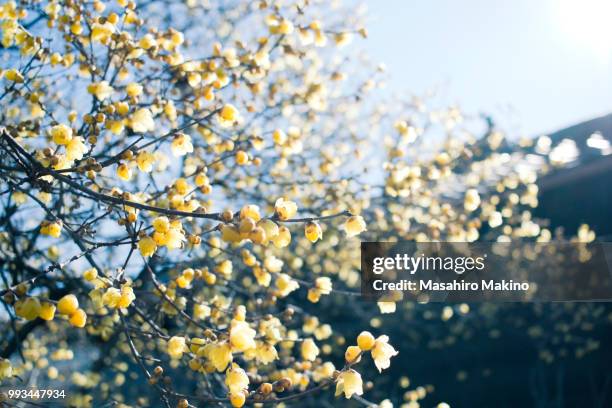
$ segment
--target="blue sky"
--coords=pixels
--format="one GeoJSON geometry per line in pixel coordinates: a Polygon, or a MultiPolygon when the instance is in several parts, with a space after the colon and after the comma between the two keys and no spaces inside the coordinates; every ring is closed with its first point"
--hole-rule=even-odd
{"type": "Polygon", "coordinates": [[[612,0],[403,0],[365,0],[369,39],[362,43],[374,61],[384,62],[390,75],[389,88],[421,93],[436,87],[440,99],[448,103],[458,103],[470,113],[493,112],[507,130],[531,136],[544,132],[549,132],[580,121],[612,111],[612,23],[612,0]]]}

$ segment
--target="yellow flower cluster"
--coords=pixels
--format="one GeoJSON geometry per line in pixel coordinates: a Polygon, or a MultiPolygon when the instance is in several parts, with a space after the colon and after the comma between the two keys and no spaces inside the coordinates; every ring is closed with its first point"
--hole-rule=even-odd
{"type": "MultiPolygon", "coordinates": [[[[357,338],[357,346],[349,346],[345,353],[345,358],[349,367],[361,361],[361,357],[364,352],[370,351],[375,364],[379,371],[390,367],[390,358],[399,353],[388,343],[388,336],[383,335],[375,339],[370,332],[364,331],[359,334],[357,338]]],[[[363,381],[360,374],[352,368],[348,368],[340,373],[336,379],[336,396],[343,393],[348,400],[354,395],[363,395],[363,381]]]]}
{"type": "Polygon", "coordinates": [[[127,284],[123,284],[120,289],[113,287],[108,288],[102,297],[102,300],[105,305],[111,308],[117,309],[121,309],[128,308],[135,299],[135,295],[131,286],[127,284]]]}
{"type": "Polygon", "coordinates": [[[62,222],[60,221],[48,222],[50,221],[43,221],[43,222],[40,227],[40,230],[41,234],[47,235],[52,237],[55,238],[59,238],[61,234],[62,228],[62,222]]]}
{"type": "Polygon", "coordinates": [[[170,221],[167,217],[161,216],[153,220],[154,233],[150,236],[145,236],[141,237],[138,244],[140,251],[143,256],[152,256],[156,251],[158,246],[166,246],[169,250],[181,248],[183,246],[186,239],[180,220],[174,220],[170,221]]]}

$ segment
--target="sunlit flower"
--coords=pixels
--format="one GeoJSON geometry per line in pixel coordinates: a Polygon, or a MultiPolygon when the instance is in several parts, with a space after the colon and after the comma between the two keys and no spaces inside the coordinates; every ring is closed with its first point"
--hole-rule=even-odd
{"type": "Polygon", "coordinates": [[[18,70],[14,69],[10,69],[4,72],[4,76],[7,80],[18,83],[22,83],[24,82],[24,78],[23,76],[18,70]]]}
{"type": "Polygon", "coordinates": [[[167,346],[167,352],[171,358],[176,359],[180,359],[183,355],[184,352],[188,351],[185,338],[178,336],[174,336],[169,339],[167,346]]]}
{"type": "Polygon", "coordinates": [[[291,234],[289,229],[285,226],[282,226],[278,228],[278,234],[275,236],[271,238],[271,240],[276,247],[279,248],[283,248],[289,245],[291,241],[291,234]]]}
{"type": "Polygon", "coordinates": [[[171,147],[174,156],[183,156],[187,154],[193,152],[193,147],[190,135],[185,134],[181,133],[174,137],[172,142],[171,147]]]}
{"type": "Polygon", "coordinates": [[[372,349],[374,347],[375,343],[375,339],[373,335],[369,332],[367,331],[363,331],[358,335],[357,339],[357,343],[360,349],[364,351],[368,351],[372,349]]]}
{"type": "Polygon", "coordinates": [[[114,33],[115,29],[114,25],[109,22],[102,24],[98,23],[94,23],[91,28],[91,37],[93,41],[96,41],[106,45],[110,42],[111,36],[114,33]]]}
{"type": "Polygon", "coordinates": [[[80,309],[77,309],[76,311],[69,316],[69,322],[72,326],[76,327],[81,328],[85,326],[87,321],[87,315],[84,310],[80,309]]]}
{"type": "Polygon", "coordinates": [[[245,371],[241,368],[234,362],[226,371],[226,376],[225,383],[231,393],[237,393],[242,391],[248,389],[249,381],[248,377],[245,371]]]}
{"type": "Polygon", "coordinates": [[[261,218],[259,207],[256,205],[246,205],[241,209],[240,214],[240,219],[249,218],[253,219],[257,223],[261,218]]]}
{"type": "Polygon", "coordinates": [[[62,225],[60,221],[56,221],[54,222],[43,222],[40,229],[41,234],[50,236],[55,238],[59,238],[61,234],[62,229],[62,225]]]}
{"type": "Polygon", "coordinates": [[[278,295],[281,297],[286,297],[290,293],[298,289],[300,285],[288,275],[283,273],[278,275],[276,282],[276,286],[278,290],[278,295]]]}
{"type": "Polygon", "coordinates": [[[128,164],[124,163],[121,163],[117,168],[117,169],[116,173],[119,178],[125,181],[129,181],[131,179],[132,175],[133,174],[131,169],[128,164]]]}
{"type": "Polygon", "coordinates": [[[145,133],[151,131],[155,129],[155,122],[152,114],[150,110],[146,108],[139,109],[131,116],[130,125],[133,131],[137,133],[145,133]]]}
{"type": "Polygon", "coordinates": [[[384,335],[377,338],[375,342],[374,346],[371,352],[376,366],[379,371],[380,372],[390,366],[390,358],[398,354],[398,352],[388,343],[389,337],[384,335]]]}
{"type": "Polygon", "coordinates": [[[298,208],[296,202],[286,200],[282,197],[275,201],[275,211],[277,215],[280,220],[287,220],[293,217],[297,212],[298,208]]]}
{"type": "Polygon", "coordinates": [[[143,88],[140,84],[136,83],[131,83],[126,86],[126,92],[128,96],[132,97],[136,97],[142,94],[143,90],[143,88]]]}
{"type": "Polygon", "coordinates": [[[313,243],[322,238],[322,231],[321,227],[318,222],[314,221],[307,223],[305,229],[305,235],[308,240],[313,243]]]}
{"type": "Polygon", "coordinates": [[[75,312],[79,308],[79,304],[78,300],[75,295],[71,294],[66,295],[59,300],[57,306],[57,311],[62,314],[69,315],[75,312]]]}
{"type": "Polygon", "coordinates": [[[239,116],[239,113],[235,106],[231,104],[225,104],[221,109],[217,117],[218,117],[219,123],[223,126],[227,127],[232,126],[239,116]]]}
{"type": "Polygon", "coordinates": [[[151,256],[156,252],[157,246],[156,242],[150,237],[149,236],[145,236],[139,240],[138,246],[140,251],[143,256],[147,257],[151,256]]]}
{"type": "Polygon", "coordinates": [[[63,124],[59,124],[52,127],[50,131],[51,136],[54,142],[59,145],[67,145],[73,138],[73,133],[72,129],[68,126],[63,124]]]}
{"type": "Polygon", "coordinates": [[[256,352],[257,360],[263,364],[268,364],[279,358],[278,357],[278,354],[276,349],[273,345],[263,342],[257,345],[256,352]]]}
{"type": "Polygon", "coordinates": [[[360,374],[354,370],[350,369],[341,372],[336,381],[336,391],[335,395],[338,396],[344,392],[345,398],[350,399],[354,395],[363,395],[363,382],[360,374]]]}
{"type": "Polygon", "coordinates": [[[56,310],[56,306],[52,303],[48,302],[42,302],[41,305],[40,310],[38,316],[39,317],[44,320],[49,321],[53,320],[55,315],[56,310]]]}
{"type": "Polygon", "coordinates": [[[29,297],[25,299],[17,301],[14,306],[16,315],[23,318],[27,320],[33,320],[37,318],[41,310],[41,305],[39,300],[35,297],[29,297]]]}
{"type": "Polygon", "coordinates": [[[66,156],[67,160],[72,161],[77,160],[81,160],[86,152],[87,152],[87,148],[82,137],[77,136],[71,139],[66,146],[66,156]]]}
{"type": "Polygon", "coordinates": [[[230,343],[226,342],[216,344],[212,344],[209,349],[208,356],[211,362],[217,371],[222,372],[232,360],[233,358],[230,343]]]}
{"type": "Polygon", "coordinates": [[[247,322],[241,321],[233,320],[231,324],[230,333],[230,341],[232,348],[238,351],[242,352],[256,347],[255,339],[256,331],[249,326],[247,322]]]}
{"type": "Polygon", "coordinates": [[[141,151],[136,158],[136,162],[139,169],[144,172],[151,172],[155,163],[155,157],[152,153],[145,151],[141,151]]]}
{"type": "Polygon", "coordinates": [[[315,361],[319,353],[319,349],[315,342],[309,338],[303,341],[301,345],[301,354],[303,359],[309,361],[315,361]]]}
{"type": "Polygon", "coordinates": [[[100,81],[102,82],[93,83],[87,86],[87,90],[90,94],[94,95],[98,100],[104,100],[112,96],[114,92],[113,86],[112,88],[107,81],[100,81]]]}
{"type": "Polygon", "coordinates": [[[349,238],[357,235],[366,230],[366,224],[362,216],[352,216],[347,219],[343,225],[343,228],[349,238]]]}

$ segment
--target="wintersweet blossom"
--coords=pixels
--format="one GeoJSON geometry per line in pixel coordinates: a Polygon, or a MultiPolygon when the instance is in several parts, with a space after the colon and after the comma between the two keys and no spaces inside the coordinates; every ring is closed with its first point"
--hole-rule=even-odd
{"type": "Polygon", "coordinates": [[[371,351],[372,357],[379,372],[382,372],[382,370],[388,368],[390,365],[390,358],[398,354],[398,353],[388,342],[389,338],[385,334],[376,339],[374,346],[371,351]]]}
{"type": "Polygon", "coordinates": [[[352,369],[348,369],[340,373],[336,381],[336,391],[335,395],[338,396],[344,392],[345,398],[350,399],[354,395],[363,395],[363,382],[360,374],[356,371],[352,369]]]}
{"type": "Polygon", "coordinates": [[[167,352],[171,358],[176,359],[180,359],[183,355],[183,353],[187,351],[187,347],[185,338],[180,336],[174,336],[169,339],[167,346],[167,352]]]}
{"type": "Polygon", "coordinates": [[[366,231],[366,224],[362,216],[356,215],[357,216],[352,216],[347,219],[343,225],[343,228],[348,238],[358,235],[362,232],[366,231]]]}

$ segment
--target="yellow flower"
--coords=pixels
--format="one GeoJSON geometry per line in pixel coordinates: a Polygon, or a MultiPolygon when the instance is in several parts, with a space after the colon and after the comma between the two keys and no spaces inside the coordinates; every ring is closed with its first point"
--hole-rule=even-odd
{"type": "Polygon", "coordinates": [[[102,300],[105,305],[112,308],[125,308],[129,307],[132,302],[135,298],[133,290],[129,285],[124,285],[119,289],[114,287],[108,288],[102,297],[102,300]]]}
{"type": "Polygon", "coordinates": [[[135,111],[131,117],[130,126],[134,132],[139,133],[144,133],[155,129],[155,123],[151,111],[147,108],[142,108],[135,111]]]}
{"type": "Polygon", "coordinates": [[[24,300],[18,300],[15,304],[15,311],[16,315],[23,318],[27,320],[32,320],[36,319],[39,315],[41,310],[41,305],[39,300],[35,297],[29,297],[24,300]]]}
{"type": "Polygon", "coordinates": [[[66,295],[59,300],[57,306],[57,311],[62,314],[69,315],[73,313],[78,309],[79,305],[78,300],[74,294],[66,295]]]}
{"type": "Polygon", "coordinates": [[[366,230],[366,224],[362,216],[352,216],[347,219],[343,225],[343,228],[349,238],[357,235],[366,230]]]}
{"type": "Polygon", "coordinates": [[[195,304],[193,307],[193,315],[194,319],[201,320],[205,319],[206,317],[210,316],[211,312],[211,310],[210,306],[201,304],[195,304]]]}
{"type": "Polygon", "coordinates": [[[465,194],[464,203],[464,209],[470,212],[475,211],[479,206],[481,201],[480,198],[478,191],[475,189],[468,189],[465,194]]]}
{"type": "Polygon", "coordinates": [[[117,168],[116,172],[118,177],[121,179],[125,181],[129,181],[131,179],[132,175],[132,171],[129,166],[125,163],[121,163],[117,168]]]}
{"type": "Polygon", "coordinates": [[[106,124],[105,124],[107,129],[111,131],[113,134],[118,135],[122,133],[124,129],[124,124],[122,120],[107,120],[106,124]]]}
{"type": "Polygon", "coordinates": [[[87,148],[82,137],[77,136],[72,138],[69,142],[66,147],[66,156],[67,160],[72,161],[77,160],[81,160],[86,152],[87,152],[87,148]]]}
{"type": "Polygon", "coordinates": [[[277,237],[280,229],[276,223],[269,219],[263,219],[257,222],[257,227],[261,228],[265,234],[265,238],[263,239],[262,244],[267,245],[268,241],[273,239],[277,237]]]}
{"type": "Polygon", "coordinates": [[[139,170],[146,172],[151,172],[155,163],[155,156],[151,153],[146,151],[142,151],[137,155],[136,160],[139,170]]]}
{"type": "Polygon", "coordinates": [[[238,229],[235,227],[231,225],[223,225],[221,228],[221,239],[226,242],[235,243],[237,243],[243,240],[238,229]]]}
{"type": "Polygon", "coordinates": [[[279,248],[283,248],[287,246],[288,246],[291,241],[291,235],[290,231],[287,227],[283,226],[282,226],[278,229],[278,233],[276,236],[271,238],[271,240],[276,247],[279,248]]]}
{"type": "Polygon", "coordinates": [[[222,275],[227,278],[230,278],[233,271],[233,265],[231,261],[229,260],[225,260],[221,262],[216,266],[216,272],[222,275]]]}
{"type": "Polygon", "coordinates": [[[349,346],[345,352],[345,358],[346,362],[353,364],[358,363],[361,359],[361,351],[360,347],[356,346],[349,346]]]}
{"type": "Polygon", "coordinates": [[[110,42],[111,37],[115,29],[114,25],[109,22],[103,24],[95,23],[93,24],[91,30],[91,39],[106,45],[110,42]]]}
{"type": "Polygon", "coordinates": [[[165,244],[168,249],[176,249],[181,248],[185,240],[185,236],[182,231],[174,228],[172,228],[165,234],[165,238],[166,242],[165,244]]]}
{"type": "Polygon", "coordinates": [[[284,131],[280,129],[276,129],[273,133],[273,139],[276,145],[283,145],[287,140],[287,136],[285,132],[284,131]]]}
{"type": "Polygon", "coordinates": [[[131,286],[127,285],[124,284],[121,288],[121,297],[119,302],[118,305],[119,308],[128,308],[135,299],[135,295],[131,286]]]}
{"type": "Polygon", "coordinates": [[[143,36],[138,43],[140,47],[146,50],[147,50],[156,46],[157,45],[157,41],[155,39],[152,35],[148,33],[143,36]]]}
{"type": "Polygon", "coordinates": [[[172,359],[179,359],[184,355],[182,354],[188,350],[186,343],[185,337],[175,336],[170,338],[167,344],[167,352],[172,359]]]}
{"type": "Polygon", "coordinates": [[[98,273],[96,269],[94,268],[90,268],[83,272],[83,275],[84,279],[90,282],[96,279],[98,275],[98,273]]]}
{"type": "Polygon", "coordinates": [[[398,352],[388,343],[389,337],[384,335],[377,338],[375,342],[374,346],[371,352],[376,366],[380,372],[390,366],[390,358],[398,354],[398,352]]]}
{"type": "Polygon", "coordinates": [[[298,208],[296,202],[286,200],[282,197],[275,202],[275,211],[277,215],[280,220],[287,220],[293,217],[297,212],[298,208]]]}
{"type": "Polygon", "coordinates": [[[147,257],[151,256],[156,252],[157,246],[156,242],[149,236],[147,236],[140,239],[138,245],[140,251],[143,256],[147,257]]]}
{"type": "Polygon", "coordinates": [[[18,83],[22,83],[24,82],[24,78],[23,76],[18,70],[14,69],[9,69],[11,70],[7,70],[4,74],[4,76],[7,80],[18,83]]]}
{"type": "Polygon", "coordinates": [[[303,359],[307,361],[315,361],[319,353],[319,349],[315,343],[310,337],[302,342],[301,347],[301,354],[303,359]]]}
{"type": "Polygon", "coordinates": [[[247,218],[247,217],[252,219],[256,222],[258,222],[261,218],[259,207],[256,205],[246,205],[241,209],[240,214],[240,218],[241,220],[247,218]]]}
{"type": "Polygon", "coordinates": [[[312,375],[314,382],[321,382],[322,380],[326,380],[332,377],[335,370],[335,366],[330,362],[326,362],[320,365],[313,371],[312,375]]]}
{"type": "Polygon", "coordinates": [[[42,222],[40,230],[41,234],[50,236],[55,238],[59,238],[61,234],[62,226],[61,222],[57,221],[53,222],[42,222]]]}
{"type": "Polygon", "coordinates": [[[53,303],[47,302],[42,302],[40,310],[38,316],[42,319],[48,321],[53,320],[53,319],[55,315],[56,307],[53,303]]]}
{"type": "Polygon", "coordinates": [[[251,349],[256,347],[255,339],[256,331],[249,326],[249,324],[243,321],[239,321],[234,319],[231,323],[230,334],[230,342],[232,349],[241,352],[251,349]]]}
{"type": "Polygon", "coordinates": [[[192,187],[190,185],[186,179],[181,177],[182,178],[179,178],[175,181],[174,186],[177,192],[181,195],[186,195],[192,187]]]}
{"type": "Polygon", "coordinates": [[[222,372],[232,360],[233,357],[230,344],[226,342],[214,344],[209,348],[208,357],[215,368],[218,372],[222,372]]]}
{"type": "Polygon", "coordinates": [[[276,286],[278,290],[277,295],[281,297],[286,297],[290,293],[298,289],[300,285],[288,275],[283,273],[278,275],[276,282],[276,286]]]}
{"type": "Polygon", "coordinates": [[[91,94],[95,96],[99,100],[104,100],[112,96],[114,89],[109,85],[108,81],[100,81],[102,82],[93,83],[87,86],[87,91],[91,94]]]}
{"type": "Polygon", "coordinates": [[[372,349],[374,347],[375,343],[375,339],[373,335],[369,332],[367,331],[363,331],[358,335],[357,339],[357,343],[360,349],[364,351],[368,351],[372,349]]]}
{"type": "Polygon", "coordinates": [[[263,364],[268,364],[279,358],[276,348],[272,345],[267,343],[262,342],[257,346],[256,353],[256,357],[259,362],[263,364]]]}
{"type": "Polygon", "coordinates": [[[188,153],[192,153],[194,149],[192,143],[191,138],[188,134],[179,133],[173,140],[171,147],[174,156],[183,156],[188,153]]]}
{"type": "Polygon", "coordinates": [[[241,391],[242,392],[231,392],[229,395],[230,402],[232,406],[232,407],[237,408],[243,407],[246,401],[246,396],[245,392],[241,391]]]}
{"type": "Polygon", "coordinates": [[[155,218],[152,223],[153,227],[157,232],[164,233],[170,230],[170,223],[168,218],[164,216],[160,216],[160,217],[155,218]]]}
{"type": "Polygon", "coordinates": [[[322,231],[321,227],[316,221],[312,221],[312,222],[307,223],[305,229],[305,235],[308,240],[313,243],[322,238],[322,231]]]}
{"type": "Polygon", "coordinates": [[[13,374],[12,367],[9,359],[0,358],[0,380],[4,380],[4,379],[12,377],[13,374]]]}
{"type": "Polygon", "coordinates": [[[238,118],[239,114],[237,109],[231,104],[225,104],[219,112],[218,119],[221,125],[227,127],[233,125],[238,118]]]}
{"type": "Polygon", "coordinates": [[[73,138],[73,133],[72,129],[68,126],[63,124],[59,124],[51,127],[50,133],[54,142],[59,145],[67,145],[73,138]]]}
{"type": "Polygon", "coordinates": [[[345,398],[350,399],[354,394],[359,395],[363,395],[363,382],[360,374],[354,370],[351,369],[341,372],[336,381],[336,391],[335,395],[338,396],[344,392],[345,398]]]}
{"type": "Polygon", "coordinates": [[[235,157],[236,163],[239,165],[243,165],[247,164],[249,160],[249,156],[248,155],[245,151],[239,150],[240,151],[236,152],[235,157]]]}
{"type": "Polygon", "coordinates": [[[140,84],[136,83],[131,83],[126,86],[126,92],[128,96],[133,97],[139,96],[143,92],[143,88],[140,84]]]}
{"type": "Polygon", "coordinates": [[[78,308],[75,312],[70,315],[69,320],[70,324],[75,327],[81,328],[85,326],[87,321],[87,316],[84,310],[78,308]]]}
{"type": "Polygon", "coordinates": [[[231,393],[238,393],[244,390],[248,389],[249,381],[248,377],[245,371],[241,368],[235,363],[233,363],[230,368],[227,369],[225,383],[231,393]]]}

